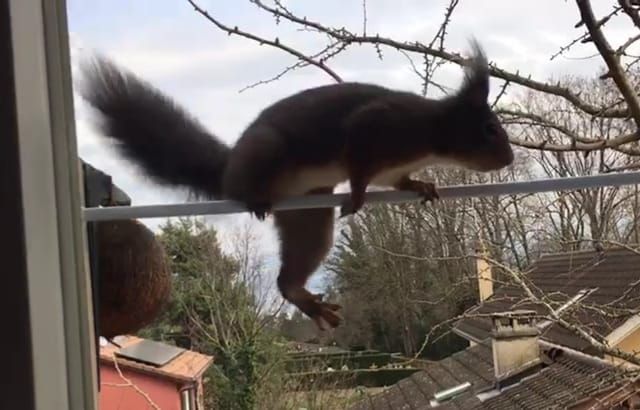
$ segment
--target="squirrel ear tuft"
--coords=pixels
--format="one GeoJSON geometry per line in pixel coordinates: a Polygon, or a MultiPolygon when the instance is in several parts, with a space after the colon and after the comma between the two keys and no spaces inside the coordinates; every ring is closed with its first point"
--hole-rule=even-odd
{"type": "Polygon", "coordinates": [[[472,38],[471,43],[473,53],[472,57],[467,61],[465,71],[465,79],[460,91],[458,93],[460,97],[474,105],[481,105],[486,104],[489,92],[489,72],[487,58],[482,48],[476,40],[472,38]]]}

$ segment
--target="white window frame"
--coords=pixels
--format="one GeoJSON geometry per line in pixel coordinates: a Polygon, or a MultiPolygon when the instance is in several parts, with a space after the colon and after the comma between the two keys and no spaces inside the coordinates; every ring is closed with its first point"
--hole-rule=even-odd
{"type": "MultiPolygon", "coordinates": [[[[65,0],[9,0],[14,65],[16,102],[21,180],[32,347],[35,409],[59,409],[97,410],[97,360],[84,221],[203,214],[245,212],[245,207],[232,201],[220,201],[208,203],[90,209],[82,210],[83,199],[75,132],[66,5],[65,0]]],[[[584,188],[605,185],[636,184],[640,182],[640,172],[595,176],[440,188],[440,198],[498,195],[584,188]]],[[[276,205],[276,209],[310,208],[340,205],[347,194],[332,195],[292,199],[276,205]]],[[[393,203],[419,199],[415,193],[401,192],[373,192],[367,194],[367,201],[393,203]]]]}
{"type": "Polygon", "coordinates": [[[14,67],[15,88],[26,258],[31,329],[35,408],[41,410],[62,409],[97,410],[97,366],[85,232],[81,211],[82,197],[80,170],[76,145],[65,0],[9,0],[14,67]]]}

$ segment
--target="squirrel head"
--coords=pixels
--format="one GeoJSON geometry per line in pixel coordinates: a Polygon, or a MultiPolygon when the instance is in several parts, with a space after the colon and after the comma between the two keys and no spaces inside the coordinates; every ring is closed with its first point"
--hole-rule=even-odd
{"type": "Polygon", "coordinates": [[[479,44],[473,39],[472,46],[474,53],[467,63],[465,79],[461,87],[456,94],[449,98],[449,108],[446,120],[446,135],[450,138],[446,144],[447,156],[456,160],[460,165],[473,170],[484,172],[500,169],[509,165],[513,162],[514,156],[507,133],[501,124],[499,119],[488,103],[489,85],[489,71],[487,59],[479,44]]]}

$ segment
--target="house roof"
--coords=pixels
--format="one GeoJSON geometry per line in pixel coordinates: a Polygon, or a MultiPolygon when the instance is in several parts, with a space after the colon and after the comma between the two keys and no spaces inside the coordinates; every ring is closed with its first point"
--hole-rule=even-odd
{"type": "MultiPolygon", "coordinates": [[[[580,304],[596,304],[601,306],[606,304],[616,316],[601,314],[592,309],[588,310],[583,308],[567,309],[563,314],[573,323],[586,325],[597,337],[604,338],[630,318],[629,308],[640,308],[640,253],[629,249],[617,248],[602,251],[586,251],[545,255],[535,262],[525,273],[534,293],[547,295],[556,309],[569,301],[583,290],[596,289],[581,299],[580,304]]],[[[469,316],[459,321],[453,330],[465,338],[478,342],[490,336],[491,325],[489,317],[471,317],[475,314],[484,314],[509,311],[515,309],[532,309],[544,314],[548,313],[545,307],[521,302],[525,299],[524,291],[516,285],[502,285],[496,289],[490,298],[470,311],[469,316]]],[[[590,345],[569,331],[555,324],[544,328],[542,338],[551,342],[582,351],[590,351],[590,345]]]]}
{"type": "MultiPolygon", "coordinates": [[[[415,373],[411,376],[402,380],[383,392],[365,399],[355,405],[351,410],[406,409],[416,409],[431,408],[429,404],[435,393],[467,382],[471,382],[471,389],[460,395],[456,401],[458,405],[450,408],[469,408],[481,402],[475,397],[475,393],[485,390],[493,384],[493,374],[492,353],[490,347],[485,344],[479,344],[456,353],[442,360],[426,364],[421,371],[415,373]]],[[[443,409],[449,408],[442,405],[443,409]]]]}
{"type": "Polygon", "coordinates": [[[197,352],[189,350],[184,350],[175,357],[162,366],[154,366],[116,355],[122,349],[136,345],[144,340],[138,337],[132,336],[118,336],[117,341],[120,347],[110,343],[100,347],[100,360],[102,363],[113,364],[116,359],[119,368],[122,369],[126,368],[180,382],[190,382],[195,381],[200,378],[213,362],[213,357],[197,352]]]}
{"type": "Polygon", "coordinates": [[[367,397],[354,405],[350,410],[369,410],[394,409],[411,410],[435,408],[430,404],[436,393],[469,382],[472,386],[463,393],[451,400],[437,405],[437,409],[493,409],[497,410],[518,408],[547,409],[562,407],[585,399],[609,390],[622,384],[628,374],[621,369],[614,367],[599,359],[566,350],[551,349],[554,358],[544,355],[547,365],[516,383],[500,390],[495,390],[491,347],[487,341],[466,349],[438,362],[427,365],[425,369],[414,374],[378,394],[367,397]]]}

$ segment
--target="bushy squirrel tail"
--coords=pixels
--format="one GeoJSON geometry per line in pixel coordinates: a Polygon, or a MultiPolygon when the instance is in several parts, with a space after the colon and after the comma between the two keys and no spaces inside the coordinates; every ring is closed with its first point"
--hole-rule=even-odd
{"type": "Polygon", "coordinates": [[[212,198],[222,198],[222,179],[230,148],[209,132],[194,118],[177,104],[154,87],[131,73],[121,69],[103,56],[95,56],[92,61],[80,66],[83,75],[80,91],[83,98],[101,114],[100,131],[115,142],[118,150],[123,156],[141,167],[146,174],[160,184],[187,187],[197,195],[212,198]]]}

